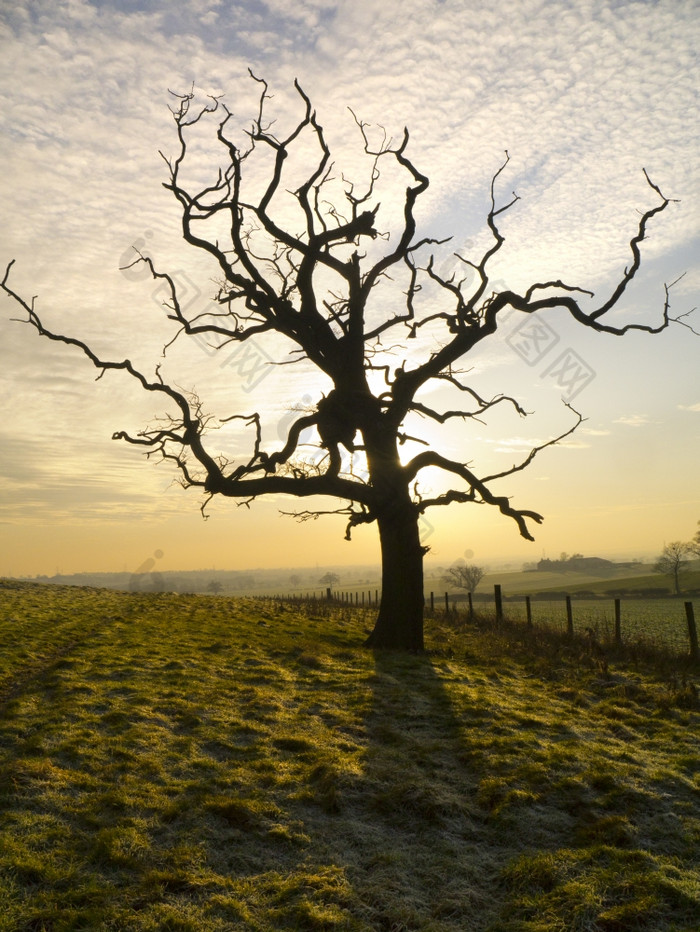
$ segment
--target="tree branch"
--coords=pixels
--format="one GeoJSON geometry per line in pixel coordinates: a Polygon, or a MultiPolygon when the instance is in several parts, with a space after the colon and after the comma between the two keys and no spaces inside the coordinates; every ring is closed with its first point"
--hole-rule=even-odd
{"type": "Polygon", "coordinates": [[[570,404],[564,403],[576,416],[576,421],[573,426],[555,438],[533,448],[525,460],[501,472],[479,479],[465,464],[450,460],[434,451],[427,451],[417,454],[404,468],[408,482],[413,481],[420,470],[430,467],[436,467],[460,477],[470,485],[469,491],[452,490],[434,499],[420,500],[419,509],[422,513],[429,507],[451,504],[455,502],[481,502],[494,505],[505,515],[515,519],[522,536],[529,540],[534,540],[527,527],[525,519],[531,519],[538,523],[542,523],[543,517],[535,512],[512,509],[508,498],[496,496],[488,489],[487,483],[513,474],[526,468],[539,452],[562,441],[577,429],[584,419],[570,404]]]}
{"type": "Polygon", "coordinates": [[[134,438],[125,431],[114,432],[113,439],[149,448],[149,455],[157,451],[165,458],[174,461],[182,473],[185,486],[198,486],[209,493],[252,500],[259,495],[279,493],[300,497],[327,495],[371,505],[374,500],[373,489],[364,483],[343,478],[332,471],[311,477],[268,475],[256,478],[244,478],[251,473],[262,469],[267,473],[288,460],[297,446],[301,431],[318,422],[318,414],[299,418],[291,427],[283,450],[267,455],[260,450],[260,428],[258,415],[236,415],[221,422],[239,418],[256,424],[256,438],[253,455],[247,464],[237,466],[227,475],[224,468],[204,447],[202,436],[207,420],[203,415],[199,401],[194,399],[194,410],[185,394],[164,383],[156,367],[156,381],[150,382],[129,360],[115,361],[101,359],[81,340],[55,333],[44,326],[33,307],[9,286],[8,278],[15,259],[8,264],[0,287],[25,310],[27,317],[23,322],[32,325],[40,335],[50,340],[78,348],[100,371],[99,379],[108,370],[123,370],[138,382],[144,390],[166,396],[180,410],[180,420],[170,419],[167,428],[146,429],[134,438]],[[192,473],[182,452],[172,454],[167,444],[174,444],[182,450],[189,449],[198,463],[204,468],[205,476],[199,479],[192,473]]]}

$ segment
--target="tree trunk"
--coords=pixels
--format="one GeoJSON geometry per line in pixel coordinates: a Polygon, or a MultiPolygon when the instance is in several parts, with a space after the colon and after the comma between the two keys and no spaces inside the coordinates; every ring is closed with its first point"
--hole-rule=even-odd
{"type": "Polygon", "coordinates": [[[423,629],[424,594],[423,589],[423,561],[424,551],[419,538],[418,514],[406,494],[406,500],[400,507],[396,501],[378,516],[382,563],[382,596],[377,620],[373,631],[365,643],[371,648],[411,651],[417,652],[424,650],[423,629]]]}

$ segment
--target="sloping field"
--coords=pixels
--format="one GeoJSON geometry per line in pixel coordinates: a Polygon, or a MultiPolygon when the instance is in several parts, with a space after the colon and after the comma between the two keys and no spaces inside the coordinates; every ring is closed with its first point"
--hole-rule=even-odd
{"type": "Polygon", "coordinates": [[[430,652],[424,656],[374,655],[357,647],[369,622],[361,613],[318,606],[311,613],[253,600],[0,584],[0,930],[14,930],[388,930],[547,932],[582,930],[696,930],[700,906],[700,833],[697,676],[687,671],[660,678],[650,672],[603,668],[579,647],[541,649],[474,629],[451,629],[430,621],[430,652]]]}
{"type": "MultiPolygon", "coordinates": [[[[609,576],[603,578],[577,573],[536,573],[511,574],[510,585],[503,587],[511,594],[532,592],[542,589],[572,593],[584,588],[600,596],[615,592],[621,592],[633,596],[635,592],[656,590],[662,594],[664,590],[670,595],[673,591],[673,580],[671,576],[655,573],[609,576]]],[[[700,589],[700,570],[692,569],[683,573],[681,578],[682,592],[700,589]]],[[[494,575],[494,582],[500,582],[494,575]]],[[[491,580],[485,577],[485,583],[491,580]]]]}
{"type": "MultiPolygon", "coordinates": [[[[532,595],[540,591],[547,592],[575,593],[583,589],[602,597],[612,592],[640,596],[640,590],[656,590],[658,594],[672,594],[673,581],[671,576],[641,571],[633,575],[618,574],[602,576],[588,573],[543,571],[531,572],[499,572],[485,575],[477,590],[478,594],[491,593],[495,584],[501,585],[504,595],[512,596],[528,594],[532,595]]],[[[690,569],[681,578],[683,592],[700,588],[700,570],[690,569]]],[[[447,588],[452,592],[459,592],[454,587],[445,585],[444,577],[432,577],[427,580],[425,587],[440,596],[447,588]]]]}

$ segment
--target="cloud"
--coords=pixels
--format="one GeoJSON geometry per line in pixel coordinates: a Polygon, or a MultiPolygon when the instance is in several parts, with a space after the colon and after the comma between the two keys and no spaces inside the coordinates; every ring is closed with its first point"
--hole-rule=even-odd
{"type": "MultiPolygon", "coordinates": [[[[500,453],[517,453],[527,455],[534,449],[543,445],[547,441],[540,438],[526,438],[522,437],[500,438],[496,438],[480,437],[480,443],[489,444],[494,446],[495,452],[500,453]]],[[[558,448],[579,449],[583,449],[587,448],[591,445],[579,439],[566,438],[553,445],[558,448]]]]}
{"type": "Polygon", "coordinates": [[[700,412],[700,402],[690,405],[679,404],[678,407],[681,410],[689,411],[694,412],[700,412]]]}
{"type": "Polygon", "coordinates": [[[632,427],[639,427],[644,426],[650,423],[649,417],[645,415],[635,414],[614,419],[613,423],[626,425],[632,427]]]}
{"type": "Polygon", "coordinates": [[[22,437],[3,433],[0,437],[0,475],[2,482],[0,493],[0,511],[3,523],[42,523],[58,520],[74,523],[89,520],[131,520],[162,519],[177,509],[177,495],[163,495],[172,482],[170,477],[149,467],[139,455],[110,456],[107,440],[103,443],[93,437],[87,445],[83,437],[22,437]]]}

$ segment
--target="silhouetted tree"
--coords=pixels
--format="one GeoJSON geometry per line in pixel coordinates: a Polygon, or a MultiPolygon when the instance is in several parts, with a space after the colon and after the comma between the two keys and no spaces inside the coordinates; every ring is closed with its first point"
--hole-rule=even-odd
{"type": "Polygon", "coordinates": [[[444,577],[445,582],[449,585],[464,589],[473,594],[485,574],[484,568],[471,564],[457,564],[449,568],[444,577]]]}
{"type": "Polygon", "coordinates": [[[692,539],[688,544],[689,550],[695,557],[700,557],[700,520],[697,525],[699,525],[698,530],[692,539]]]}
{"type": "Polygon", "coordinates": [[[691,552],[690,545],[685,542],[677,541],[665,545],[661,553],[654,566],[654,570],[659,573],[672,576],[674,581],[674,590],[676,595],[680,595],[680,577],[685,570],[689,561],[688,556],[691,552]]]}
{"type": "Polygon", "coordinates": [[[324,576],[319,579],[319,582],[326,585],[331,587],[336,585],[340,580],[340,576],[332,572],[327,572],[324,576]]]}
{"type": "Polygon", "coordinates": [[[165,380],[158,365],[150,378],[127,360],[103,360],[84,341],[48,330],[34,307],[9,287],[10,261],[1,286],[26,311],[26,319],[43,337],[79,348],[99,371],[123,370],[168,407],[168,418],[132,436],[121,430],[112,436],[170,460],[180,472],[183,486],[202,489],[206,502],[217,494],[248,503],[262,495],[325,496],[347,503],[328,511],[297,511],[300,520],[331,513],[347,517],[346,538],[359,525],[377,522],[382,558],[382,598],[375,627],[367,643],[375,648],[423,649],[423,547],[418,522],[428,509],[458,503],[490,504],[514,522],[523,538],[533,540],[529,524],[543,521],[540,513],[514,506],[509,498],[492,490],[493,484],[529,466],[539,452],[571,434],[583,418],[572,409],[569,429],[532,449],[521,462],[487,475],[477,475],[467,463],[448,457],[409,432],[412,414],[448,426],[482,416],[497,405],[527,414],[512,396],[483,397],[465,381],[462,362],[473,349],[496,332],[504,312],[518,311],[525,316],[558,307],[587,329],[619,336],[631,330],[659,333],[669,325],[669,285],[657,325],[623,321],[609,315],[636,275],[648,223],[670,203],[644,172],[656,204],[642,212],[630,244],[631,260],[607,296],[596,304],[592,291],[560,281],[536,281],[520,292],[494,286],[489,264],[506,242],[498,222],[519,198],[501,199],[497,192],[509,155],[492,177],[486,223],[492,242],[479,257],[458,256],[465,275],[442,274],[431,253],[442,241],[416,235],[415,207],[430,182],[409,157],[407,130],[397,144],[355,119],[367,169],[364,182],[334,172],[327,138],[307,95],[295,81],[301,115],[287,134],[273,132],[267,84],[250,73],[260,88],[258,112],[248,131],[237,135],[232,113],[215,97],[197,108],[193,93],[177,96],[173,111],[179,147],[169,166],[168,188],[180,205],[184,240],[213,257],[222,275],[211,311],[189,315],[179,299],[174,277],[157,269],[150,256],[135,256],[168,291],[167,314],[179,334],[216,341],[219,351],[230,352],[231,345],[274,337],[272,352],[280,363],[305,361],[318,369],[334,386],[289,422],[285,441],[276,450],[263,441],[260,413],[243,413],[214,421],[196,396],[165,380]],[[222,158],[206,186],[191,187],[195,173],[184,176],[194,127],[205,128],[212,114],[222,158]],[[251,454],[233,462],[216,450],[217,429],[233,422],[250,427],[251,454]],[[454,488],[427,496],[418,485],[428,471],[440,471],[454,488]],[[439,386],[464,401],[446,409],[435,408],[421,392],[439,386]],[[380,195],[380,186],[400,183],[401,200],[380,195]],[[279,338],[286,339],[291,356],[279,358],[279,338]],[[318,449],[309,457],[308,436],[314,437],[318,449]]]}

